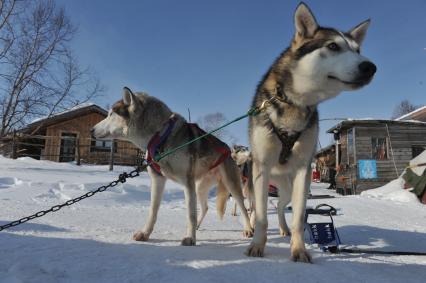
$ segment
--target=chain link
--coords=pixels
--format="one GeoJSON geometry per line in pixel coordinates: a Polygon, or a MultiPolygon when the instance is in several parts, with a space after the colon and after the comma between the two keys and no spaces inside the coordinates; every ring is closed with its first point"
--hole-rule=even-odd
{"type": "Polygon", "coordinates": [[[104,185],[94,190],[90,191],[83,195],[77,197],[73,199],[66,201],[65,203],[53,206],[49,209],[40,211],[34,214],[6,224],[1,226],[0,227],[0,231],[22,224],[29,221],[43,216],[49,213],[58,211],[64,207],[72,205],[82,200],[92,196],[100,192],[102,192],[108,189],[116,186],[121,183],[125,183],[128,178],[134,178],[140,175],[140,172],[144,170],[149,164],[144,164],[129,173],[125,172],[119,175],[118,179],[111,182],[107,185],[104,185]]]}

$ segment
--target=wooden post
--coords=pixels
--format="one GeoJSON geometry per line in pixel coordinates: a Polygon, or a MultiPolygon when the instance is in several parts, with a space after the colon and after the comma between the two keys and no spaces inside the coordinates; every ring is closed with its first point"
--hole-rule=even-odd
{"type": "Polygon", "coordinates": [[[114,159],[114,140],[111,140],[110,154],[110,158],[109,171],[113,171],[114,159]]]}
{"type": "Polygon", "coordinates": [[[76,153],[77,163],[75,163],[79,166],[81,165],[81,161],[80,148],[80,143],[79,136],[77,136],[76,139],[76,153]]]}
{"type": "Polygon", "coordinates": [[[339,165],[339,142],[340,141],[336,140],[335,144],[335,148],[336,164],[336,171],[338,171],[339,165]]]}
{"type": "Polygon", "coordinates": [[[12,159],[17,159],[17,145],[16,136],[16,132],[14,129],[13,133],[12,144],[12,159]]]}

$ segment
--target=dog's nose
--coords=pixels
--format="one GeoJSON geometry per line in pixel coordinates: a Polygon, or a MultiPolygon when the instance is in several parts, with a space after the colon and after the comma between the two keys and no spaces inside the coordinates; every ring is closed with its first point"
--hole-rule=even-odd
{"type": "Polygon", "coordinates": [[[375,73],[377,69],[376,65],[371,62],[367,61],[363,61],[363,62],[359,64],[359,70],[362,76],[368,77],[372,77],[375,73]]]}

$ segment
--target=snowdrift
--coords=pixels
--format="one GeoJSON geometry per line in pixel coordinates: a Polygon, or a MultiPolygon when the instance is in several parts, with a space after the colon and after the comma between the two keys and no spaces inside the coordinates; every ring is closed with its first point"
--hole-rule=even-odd
{"type": "MultiPolygon", "coordinates": [[[[406,203],[420,204],[418,197],[412,193],[410,189],[404,189],[406,182],[403,177],[406,172],[404,171],[402,175],[398,178],[381,187],[374,189],[368,190],[361,193],[361,196],[366,197],[370,197],[379,199],[399,202],[406,203]]],[[[424,163],[426,163],[426,150],[418,156],[410,161],[409,165],[412,166],[424,163]]],[[[421,176],[426,168],[426,166],[420,166],[418,167],[413,167],[412,170],[416,175],[421,176]]]]}

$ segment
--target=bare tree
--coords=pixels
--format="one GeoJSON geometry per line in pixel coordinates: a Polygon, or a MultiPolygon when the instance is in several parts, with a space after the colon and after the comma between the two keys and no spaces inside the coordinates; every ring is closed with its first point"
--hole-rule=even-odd
{"type": "Polygon", "coordinates": [[[395,119],[411,112],[417,109],[419,107],[410,103],[410,101],[406,99],[403,99],[399,104],[395,106],[391,119],[395,119]]]}
{"type": "MultiPolygon", "coordinates": [[[[228,122],[224,114],[220,112],[215,112],[217,113],[209,113],[197,120],[198,125],[203,129],[208,132],[213,130],[219,127],[228,122]]],[[[229,144],[234,144],[237,142],[237,138],[230,133],[227,129],[222,129],[222,130],[215,132],[214,135],[223,141],[228,143],[229,144]]]]}
{"type": "Polygon", "coordinates": [[[0,113],[0,137],[5,135],[12,130],[23,126],[31,120],[42,116],[47,117],[54,113],[85,102],[99,93],[102,89],[98,80],[89,69],[82,69],[71,52],[69,45],[76,31],[63,9],[56,7],[53,1],[49,0],[22,1],[14,0],[0,0],[6,11],[0,13],[0,39],[1,43],[0,52],[0,100],[1,104],[0,113]],[[5,22],[2,28],[1,22],[5,22]]]}

